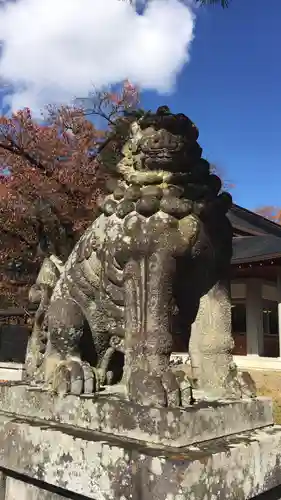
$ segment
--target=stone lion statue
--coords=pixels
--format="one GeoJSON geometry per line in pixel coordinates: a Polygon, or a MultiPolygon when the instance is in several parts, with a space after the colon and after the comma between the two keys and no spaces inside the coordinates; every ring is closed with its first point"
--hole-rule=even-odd
{"type": "Polygon", "coordinates": [[[104,386],[118,384],[125,387],[127,397],[136,403],[177,406],[182,404],[182,387],[168,363],[175,339],[180,337],[189,346],[194,386],[218,396],[240,398],[247,389],[232,360],[231,311],[228,282],[232,247],[232,228],[226,214],[232,203],[230,194],[221,192],[221,180],[210,172],[210,164],[201,157],[202,150],[198,143],[198,130],[189,118],[182,114],[173,114],[165,105],[153,113],[148,113],[132,122],[129,137],[122,149],[122,157],[116,166],[116,185],[103,201],[100,214],[79,240],[56,279],[52,283],[42,318],[34,327],[27,353],[27,375],[32,383],[39,383],[56,392],[79,394],[91,394],[104,386]]]}

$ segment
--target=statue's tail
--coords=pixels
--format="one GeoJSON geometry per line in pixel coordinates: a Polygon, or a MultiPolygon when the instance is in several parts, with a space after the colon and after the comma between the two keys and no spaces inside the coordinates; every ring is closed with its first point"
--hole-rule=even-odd
{"type": "Polygon", "coordinates": [[[44,327],[44,322],[52,294],[54,288],[58,280],[63,269],[63,264],[59,258],[52,256],[44,260],[38,275],[36,282],[31,288],[29,292],[29,301],[35,304],[38,304],[38,308],[35,314],[33,329],[30,337],[28,343],[25,362],[26,374],[27,379],[32,380],[39,377],[38,375],[45,351],[47,342],[46,331],[44,327]]]}

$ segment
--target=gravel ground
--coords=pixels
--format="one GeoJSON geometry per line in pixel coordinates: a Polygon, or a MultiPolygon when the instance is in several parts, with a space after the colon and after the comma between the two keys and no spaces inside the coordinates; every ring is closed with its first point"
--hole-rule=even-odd
{"type": "Polygon", "coordinates": [[[276,424],[281,424],[281,371],[267,371],[251,370],[250,373],[255,382],[257,386],[258,393],[261,395],[270,397],[273,399],[274,409],[274,418],[276,424]]]}

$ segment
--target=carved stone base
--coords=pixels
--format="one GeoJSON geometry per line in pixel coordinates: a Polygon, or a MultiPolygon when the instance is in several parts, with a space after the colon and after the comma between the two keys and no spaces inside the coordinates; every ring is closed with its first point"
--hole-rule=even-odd
{"type": "Polygon", "coordinates": [[[81,397],[69,395],[61,397],[22,385],[7,386],[3,385],[0,389],[0,411],[17,414],[26,419],[40,419],[73,426],[80,429],[102,432],[104,436],[112,436],[140,441],[156,445],[163,445],[169,447],[178,448],[201,442],[272,425],[272,404],[270,399],[266,398],[248,399],[233,401],[221,401],[201,400],[183,409],[179,408],[168,408],[146,407],[130,403],[121,393],[105,392],[94,397],[81,397]]]}
{"type": "MultiPolygon", "coordinates": [[[[100,428],[93,431],[92,427],[102,421],[100,413],[102,406],[91,401],[93,411],[89,412],[88,400],[74,405],[71,411],[71,405],[76,401],[68,398],[56,404],[43,394],[30,393],[27,400],[17,400],[17,409],[14,402],[23,388],[12,388],[2,391],[0,418],[0,493],[1,500],[58,500],[63,498],[81,500],[212,500],[263,499],[262,493],[274,489],[265,499],[279,499],[278,492],[281,481],[281,426],[266,425],[271,410],[266,410],[267,402],[252,402],[252,409],[259,407],[264,419],[265,427],[202,442],[208,433],[199,435],[192,413],[202,422],[202,408],[186,411],[194,428],[194,436],[201,442],[178,448],[179,438],[175,437],[175,446],[160,445],[154,445],[148,439],[144,440],[144,431],[139,427],[139,440],[116,436],[116,431],[109,432],[109,427],[114,421],[119,422],[124,410],[121,403],[119,415],[116,405],[112,414],[114,403],[110,401],[107,405],[108,414],[100,428]],[[7,412],[9,400],[13,414],[7,412]],[[59,417],[59,404],[62,412],[59,417]]],[[[155,415],[155,430],[160,435],[171,435],[173,426],[179,429],[174,413],[167,410],[166,420],[161,412],[155,415]]],[[[212,414],[217,413],[217,425],[224,411],[231,409],[235,412],[234,405],[220,404],[207,407],[204,420],[206,429],[209,421],[212,430],[212,414]]],[[[147,417],[148,426],[152,426],[152,411],[147,408],[138,416],[140,424],[147,417]]],[[[187,425],[187,435],[192,439],[192,427],[187,425]]],[[[137,410],[134,406],[132,413],[137,418],[137,410]]],[[[233,430],[234,418],[230,426],[233,430]]],[[[103,405],[105,413],[106,401],[103,405]]]]}

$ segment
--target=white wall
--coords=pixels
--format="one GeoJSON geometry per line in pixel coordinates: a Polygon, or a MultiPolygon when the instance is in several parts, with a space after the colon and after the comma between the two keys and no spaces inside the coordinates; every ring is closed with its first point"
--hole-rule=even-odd
{"type": "MultiPolygon", "coordinates": [[[[231,295],[232,299],[246,299],[246,279],[244,283],[240,281],[235,281],[231,283],[231,295]]],[[[274,301],[278,302],[277,285],[269,283],[263,283],[262,286],[262,297],[265,299],[274,301]]]]}
{"type": "Polygon", "coordinates": [[[246,284],[242,283],[231,282],[231,298],[234,299],[241,299],[246,298],[246,284]]]}

